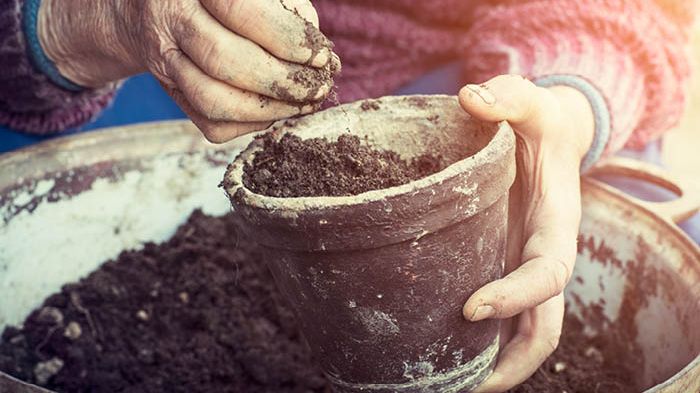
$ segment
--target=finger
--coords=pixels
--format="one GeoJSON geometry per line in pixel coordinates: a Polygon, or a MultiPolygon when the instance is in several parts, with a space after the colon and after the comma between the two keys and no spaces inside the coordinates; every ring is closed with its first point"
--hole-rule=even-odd
{"type": "Polygon", "coordinates": [[[333,84],[333,75],[330,70],[310,67],[284,61],[277,59],[255,43],[230,31],[223,26],[202,7],[197,11],[193,12],[190,18],[183,21],[174,32],[174,37],[178,45],[199,68],[212,77],[244,90],[254,92],[285,101],[296,102],[315,102],[323,100],[330,92],[333,84]]]}
{"type": "Polygon", "coordinates": [[[516,177],[509,191],[508,206],[507,243],[506,258],[504,269],[504,274],[508,274],[521,265],[522,259],[522,252],[525,245],[524,230],[524,204],[527,194],[524,189],[523,175],[524,171],[519,168],[517,172],[521,175],[516,177]]]}
{"type": "Polygon", "coordinates": [[[545,194],[534,204],[529,203],[524,215],[527,222],[524,235],[526,239],[521,258],[525,262],[518,268],[501,279],[492,282],[477,290],[466,302],[463,309],[464,317],[472,321],[476,321],[488,318],[508,318],[544,302],[548,299],[561,293],[571,277],[576,256],[576,241],[580,219],[580,196],[577,180],[571,180],[569,185],[566,181],[559,181],[554,188],[541,191],[545,194]]]}
{"type": "Polygon", "coordinates": [[[477,290],[464,305],[463,311],[464,317],[473,322],[489,318],[509,318],[540,304],[562,292],[570,276],[568,264],[561,260],[544,257],[538,257],[527,262],[504,278],[494,281],[477,290]]]}
{"type": "Polygon", "coordinates": [[[310,113],[316,109],[316,105],[294,105],[242,90],[212,78],[205,74],[182,52],[173,51],[167,55],[166,66],[167,72],[177,87],[184,95],[195,111],[208,120],[219,121],[251,122],[279,120],[300,114],[310,113]]]}
{"type": "Polygon", "coordinates": [[[485,382],[476,389],[475,393],[503,392],[523,382],[533,374],[539,367],[557,348],[562,329],[564,312],[564,299],[562,294],[551,299],[520,317],[517,333],[500,352],[498,362],[494,371],[485,382]]]}
{"type": "Polygon", "coordinates": [[[316,26],[288,8],[280,0],[239,0],[235,1],[217,0],[200,0],[206,9],[226,27],[258,44],[277,57],[281,59],[300,64],[309,64],[315,67],[323,67],[333,60],[331,43],[316,26]]]}
{"type": "Polygon", "coordinates": [[[311,2],[308,0],[282,0],[282,2],[286,8],[292,11],[300,16],[307,21],[311,23],[314,27],[319,28],[319,18],[317,13],[311,2]]]}
{"type": "Polygon", "coordinates": [[[500,75],[480,85],[467,85],[459,91],[459,101],[463,108],[474,117],[487,121],[507,121],[516,129],[529,131],[533,129],[540,132],[547,124],[553,121],[551,114],[556,114],[559,103],[552,94],[545,89],[538,87],[528,80],[518,75],[500,75]]]}
{"type": "Polygon", "coordinates": [[[269,127],[273,123],[267,122],[252,122],[246,123],[213,121],[206,118],[199,114],[187,100],[185,96],[181,91],[164,86],[168,93],[199,129],[207,140],[212,143],[223,143],[245,134],[263,130],[269,127]]]}

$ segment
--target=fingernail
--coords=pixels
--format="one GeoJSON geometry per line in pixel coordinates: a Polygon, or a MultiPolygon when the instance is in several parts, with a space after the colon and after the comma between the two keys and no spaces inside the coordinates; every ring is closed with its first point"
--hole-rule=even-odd
{"type": "Polygon", "coordinates": [[[320,87],[318,91],[315,95],[312,100],[315,101],[320,101],[324,99],[329,94],[332,87],[333,86],[327,85],[323,85],[325,86],[320,87]]]}
{"type": "Polygon", "coordinates": [[[481,86],[472,84],[467,84],[469,85],[464,86],[472,93],[476,94],[485,104],[489,105],[493,105],[496,101],[496,97],[487,89],[481,86]]]}
{"type": "Polygon", "coordinates": [[[316,52],[313,58],[311,59],[310,64],[314,67],[322,68],[329,64],[332,60],[331,51],[327,48],[323,48],[316,52]]]}
{"type": "Polygon", "coordinates": [[[341,72],[342,68],[341,62],[339,57],[336,53],[332,52],[331,51],[330,69],[332,74],[335,75],[341,72]]]}
{"type": "Polygon", "coordinates": [[[482,305],[478,306],[472,315],[469,319],[470,321],[475,322],[483,320],[491,317],[495,315],[495,310],[492,306],[488,305],[482,305]]]}

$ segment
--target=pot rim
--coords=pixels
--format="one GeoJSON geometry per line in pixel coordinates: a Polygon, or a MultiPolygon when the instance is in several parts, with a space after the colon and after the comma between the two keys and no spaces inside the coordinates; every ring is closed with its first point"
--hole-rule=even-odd
{"type": "MultiPolygon", "coordinates": [[[[331,209],[354,206],[385,200],[399,195],[415,193],[450,179],[461,173],[470,172],[483,163],[502,159],[515,144],[515,135],[507,121],[495,122],[482,122],[486,124],[495,124],[498,128],[489,142],[481,149],[474,154],[453,163],[444,169],[426,177],[401,185],[348,196],[277,197],[269,196],[252,192],[242,181],[245,163],[250,162],[263,147],[263,142],[259,139],[253,140],[229,166],[224,178],[223,187],[230,197],[235,197],[251,207],[280,212],[287,212],[294,216],[298,212],[315,209],[331,209]]],[[[313,125],[316,121],[326,121],[329,116],[337,117],[346,116],[348,112],[359,111],[364,102],[376,102],[376,99],[365,99],[327,109],[318,113],[326,113],[323,117],[309,115],[301,118],[292,125],[284,124],[272,131],[278,136],[288,132],[293,134],[297,126],[313,125]]],[[[457,103],[457,96],[439,95],[411,95],[381,97],[381,105],[394,104],[405,105],[419,101],[434,105],[438,104],[457,103]]],[[[464,115],[471,118],[465,111],[464,115]]]]}

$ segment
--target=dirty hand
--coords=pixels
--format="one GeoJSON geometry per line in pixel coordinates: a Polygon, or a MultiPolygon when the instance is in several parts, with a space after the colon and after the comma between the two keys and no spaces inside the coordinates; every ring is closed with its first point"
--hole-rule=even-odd
{"type": "Polygon", "coordinates": [[[224,142],[244,133],[266,128],[272,121],[314,111],[331,90],[333,75],[340,66],[338,58],[331,50],[332,45],[318,29],[318,16],[309,0],[77,0],[71,1],[43,0],[39,13],[38,32],[42,47],[64,77],[84,87],[99,87],[111,82],[146,71],[152,72],[211,142],[224,142]]]}
{"type": "Polygon", "coordinates": [[[502,75],[479,86],[467,85],[458,93],[461,106],[474,117],[489,121],[508,121],[515,131],[517,138],[517,177],[510,194],[508,248],[505,277],[486,285],[475,292],[464,305],[463,312],[467,320],[476,321],[488,318],[511,319],[504,322],[501,338],[502,347],[495,371],[477,392],[502,392],[527,379],[557,347],[562,328],[564,309],[563,290],[570,278],[576,257],[576,242],[581,214],[580,183],[580,163],[592,142],[594,127],[593,113],[585,96],[573,88],[565,87],[540,88],[520,76],[502,75]]]}

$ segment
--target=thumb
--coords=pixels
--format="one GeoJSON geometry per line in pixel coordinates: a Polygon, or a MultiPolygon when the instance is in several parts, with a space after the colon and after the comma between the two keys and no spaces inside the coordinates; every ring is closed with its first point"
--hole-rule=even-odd
{"type": "Polygon", "coordinates": [[[544,113],[547,109],[554,110],[558,104],[550,92],[537,86],[529,80],[519,75],[500,75],[480,85],[468,84],[459,91],[459,101],[464,110],[477,119],[493,122],[507,121],[516,129],[531,131],[542,127],[545,118],[544,113]]]}

